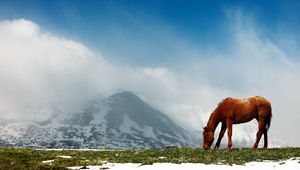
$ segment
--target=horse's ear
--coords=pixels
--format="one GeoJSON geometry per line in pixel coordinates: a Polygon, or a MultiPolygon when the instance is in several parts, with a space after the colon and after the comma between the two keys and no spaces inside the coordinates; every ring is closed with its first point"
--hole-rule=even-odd
{"type": "Polygon", "coordinates": [[[207,127],[203,127],[203,136],[205,137],[207,134],[207,127]]]}

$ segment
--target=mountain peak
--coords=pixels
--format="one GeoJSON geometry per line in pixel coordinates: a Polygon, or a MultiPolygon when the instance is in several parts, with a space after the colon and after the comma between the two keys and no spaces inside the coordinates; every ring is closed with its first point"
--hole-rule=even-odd
{"type": "Polygon", "coordinates": [[[124,99],[140,100],[140,98],[132,92],[130,91],[117,91],[117,92],[108,97],[109,98],[114,98],[116,97],[124,99]]]}
{"type": "Polygon", "coordinates": [[[118,92],[113,94],[103,100],[104,101],[108,103],[122,105],[122,106],[127,105],[131,106],[135,104],[140,104],[144,105],[145,104],[143,100],[132,92],[128,91],[120,91],[118,92]]]}

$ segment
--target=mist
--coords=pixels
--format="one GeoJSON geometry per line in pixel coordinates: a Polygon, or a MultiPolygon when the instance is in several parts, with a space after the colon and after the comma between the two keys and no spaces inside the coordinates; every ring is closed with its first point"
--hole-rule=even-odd
{"type": "MultiPolygon", "coordinates": [[[[0,21],[0,117],[16,118],[25,117],[29,118],[46,117],[52,113],[43,112],[33,115],[28,109],[36,106],[45,107],[55,106],[67,112],[81,105],[92,97],[112,89],[123,89],[132,91],[143,98],[147,102],[165,112],[175,120],[192,129],[201,130],[203,124],[205,124],[211,112],[222,99],[229,96],[241,98],[258,95],[264,96],[272,102],[273,112],[273,119],[270,132],[292,145],[300,146],[300,137],[291,132],[299,132],[300,128],[297,124],[300,119],[300,115],[296,112],[300,109],[299,103],[300,99],[300,80],[299,76],[300,71],[299,62],[297,58],[298,46],[288,47],[279,42],[286,42],[295,41],[289,37],[281,37],[277,39],[269,39],[253,18],[249,18],[240,12],[227,14],[228,21],[224,24],[224,29],[228,29],[229,38],[226,52],[220,52],[212,47],[213,50],[209,49],[197,48],[188,44],[174,49],[180,49],[182,54],[187,56],[183,66],[170,68],[161,66],[133,66],[114,64],[109,60],[109,56],[105,56],[91,49],[84,44],[65,37],[56,35],[41,29],[39,25],[33,21],[22,19],[0,21]]],[[[182,37],[176,37],[178,42],[182,37]]]]}

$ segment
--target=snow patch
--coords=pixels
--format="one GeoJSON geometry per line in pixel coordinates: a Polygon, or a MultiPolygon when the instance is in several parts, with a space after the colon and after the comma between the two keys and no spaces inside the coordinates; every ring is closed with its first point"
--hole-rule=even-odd
{"type": "Polygon", "coordinates": [[[45,160],[47,161],[42,161],[42,163],[49,164],[53,163],[55,161],[53,160],[45,160]]]}
{"type": "Polygon", "coordinates": [[[60,155],[56,157],[67,159],[73,158],[71,156],[61,155],[60,155]]]}
{"type": "MultiPolygon", "coordinates": [[[[180,170],[184,169],[191,170],[199,170],[197,169],[214,170],[216,169],[221,170],[241,170],[239,169],[248,170],[264,170],[268,169],[279,170],[299,170],[300,168],[300,164],[297,159],[293,158],[290,159],[282,162],[283,161],[275,162],[271,161],[257,162],[251,162],[247,163],[244,165],[223,165],[209,164],[209,165],[201,163],[184,163],[180,164],[168,163],[155,163],[151,165],[144,165],[136,163],[118,163],[112,164],[107,163],[103,165],[99,166],[86,166],[86,168],[98,170],[101,169],[108,168],[111,170],[167,170],[165,169],[180,170]]],[[[72,167],[68,167],[68,169],[79,169],[83,167],[81,166],[76,166],[72,167]]]]}

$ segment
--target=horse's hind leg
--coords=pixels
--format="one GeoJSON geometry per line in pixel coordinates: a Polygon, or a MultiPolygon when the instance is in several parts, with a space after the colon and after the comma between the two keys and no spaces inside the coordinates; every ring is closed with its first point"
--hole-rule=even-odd
{"type": "Polygon", "coordinates": [[[264,149],[267,149],[268,145],[268,134],[267,136],[268,131],[265,127],[264,129],[264,149]]]}
{"type": "Polygon", "coordinates": [[[215,146],[215,149],[218,149],[220,145],[222,139],[226,130],[226,123],[224,122],[222,122],[222,124],[218,139],[215,146]]]}
{"type": "Polygon", "coordinates": [[[264,119],[259,119],[258,122],[258,131],[256,137],[256,141],[253,147],[253,149],[256,149],[258,146],[260,140],[263,133],[265,134],[267,133],[264,133],[265,129],[265,126],[264,119]]]}

